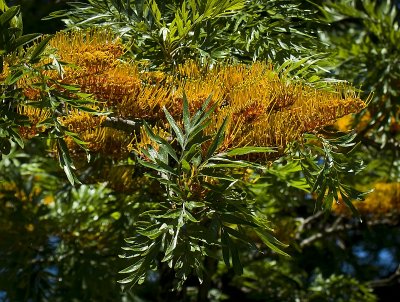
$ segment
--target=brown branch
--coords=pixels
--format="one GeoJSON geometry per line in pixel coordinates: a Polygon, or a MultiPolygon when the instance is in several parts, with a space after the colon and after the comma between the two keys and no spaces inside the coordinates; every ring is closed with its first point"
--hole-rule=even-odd
{"type": "Polygon", "coordinates": [[[143,121],[140,119],[129,120],[118,117],[112,117],[108,116],[102,125],[106,127],[112,127],[112,128],[128,132],[133,132],[139,130],[140,126],[143,125],[143,121]]]}
{"type": "Polygon", "coordinates": [[[400,263],[399,265],[394,273],[391,275],[389,277],[377,280],[373,280],[369,282],[368,283],[369,286],[374,288],[379,287],[383,287],[388,286],[394,284],[400,280],[400,263]]]}
{"type": "MultiPolygon", "coordinates": [[[[303,248],[321,239],[343,231],[357,229],[359,224],[350,223],[344,224],[339,224],[342,218],[340,217],[329,227],[325,228],[322,232],[312,235],[308,238],[304,239],[300,242],[300,247],[303,248]]],[[[363,225],[365,225],[370,227],[373,226],[385,224],[390,225],[396,225],[399,221],[386,218],[387,219],[372,220],[363,225]]]]}
{"type": "Polygon", "coordinates": [[[296,239],[300,239],[300,235],[309,224],[323,215],[325,213],[322,211],[320,211],[316,213],[315,214],[304,219],[305,218],[297,219],[301,221],[301,223],[298,228],[297,230],[296,239]]]}
{"type": "Polygon", "coordinates": [[[314,242],[319,240],[320,239],[335,233],[338,233],[345,230],[350,230],[355,228],[355,224],[341,224],[343,225],[338,225],[327,228],[322,232],[320,233],[315,234],[307,238],[302,240],[300,243],[300,247],[303,248],[306,246],[310,245],[314,242]]]}

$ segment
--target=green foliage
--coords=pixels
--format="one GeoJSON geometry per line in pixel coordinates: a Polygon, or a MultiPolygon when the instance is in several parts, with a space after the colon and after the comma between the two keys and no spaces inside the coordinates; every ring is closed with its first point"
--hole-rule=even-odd
{"type": "Polygon", "coordinates": [[[59,117],[68,115],[68,111],[72,108],[96,114],[100,114],[87,106],[95,103],[90,95],[81,92],[79,88],[63,84],[63,65],[47,47],[49,40],[53,37],[49,35],[38,39],[39,34],[22,35],[22,22],[19,18],[20,9],[17,5],[8,9],[0,16],[1,29],[1,37],[4,41],[0,43],[4,49],[0,50],[2,72],[6,63],[10,71],[0,86],[0,154],[8,154],[13,143],[17,143],[23,149],[24,143],[18,129],[22,126],[30,126],[29,120],[18,112],[17,107],[26,106],[50,111],[50,117],[40,124],[47,129],[41,136],[50,138],[55,143],[60,164],[68,179],[72,184],[79,181],[73,172],[74,166],[65,142],[65,137],[70,137],[83,148],[85,143],[81,141],[77,135],[69,131],[59,122],[59,117]],[[15,84],[19,81],[23,81],[36,90],[39,100],[34,102],[28,99],[21,89],[17,89],[15,84]],[[59,79],[53,79],[48,72],[54,70],[58,75],[59,79]],[[37,43],[23,49],[21,47],[33,41],[37,39],[37,43]],[[38,63],[45,61],[49,63],[38,63]]]}
{"type": "Polygon", "coordinates": [[[71,3],[72,9],[52,13],[51,17],[65,17],[64,21],[68,27],[88,28],[94,26],[106,26],[122,37],[130,47],[132,53],[137,60],[146,60],[152,68],[161,66],[171,68],[189,59],[193,59],[202,62],[226,60],[249,61],[260,59],[273,59],[275,63],[281,63],[290,58],[308,56],[312,53],[319,53],[324,47],[316,38],[316,9],[307,3],[301,4],[297,1],[277,0],[273,1],[259,0],[255,1],[233,0],[218,1],[212,0],[195,0],[175,1],[167,3],[155,0],[147,1],[132,1],[88,0],[89,4],[79,3],[71,3]]]}
{"type": "MultiPolygon", "coordinates": [[[[38,34],[22,35],[22,22],[20,12],[20,8],[16,6],[9,8],[3,0],[2,0],[0,4],[0,73],[2,73],[4,69],[4,57],[16,52],[24,45],[34,40],[39,36],[38,34]]],[[[13,98],[13,90],[14,84],[17,80],[16,75],[14,74],[1,83],[0,90],[1,94],[0,101],[0,154],[7,154],[10,152],[12,142],[16,142],[23,148],[23,143],[22,139],[16,130],[15,124],[13,120],[17,119],[21,123],[22,121],[10,109],[15,101],[13,98]]]]}
{"type": "Polygon", "coordinates": [[[6,292],[9,301],[70,301],[74,300],[89,301],[119,301],[130,295],[122,293],[117,283],[118,270],[122,268],[118,255],[123,237],[130,227],[135,216],[134,197],[116,196],[104,183],[89,185],[83,185],[75,189],[65,180],[54,159],[45,157],[46,152],[39,140],[33,140],[24,148],[25,154],[13,147],[9,155],[3,155],[0,165],[0,204],[2,209],[0,216],[2,223],[0,227],[0,266],[5,269],[0,270],[0,291],[6,292]]]}
{"type": "Polygon", "coordinates": [[[236,276],[233,280],[234,284],[244,286],[248,292],[251,300],[256,302],[269,296],[269,301],[305,301],[309,302],[330,301],[359,301],[372,302],[377,301],[375,296],[371,293],[371,289],[366,285],[352,278],[342,275],[332,275],[325,279],[322,274],[315,272],[315,276],[311,280],[307,280],[307,276],[304,271],[300,271],[295,267],[293,262],[285,263],[280,263],[277,261],[255,261],[250,263],[242,276],[236,276]]]}
{"type": "Polygon", "coordinates": [[[143,283],[150,268],[156,269],[159,261],[168,263],[169,268],[175,270],[179,287],[193,271],[202,284],[205,257],[219,258],[220,249],[226,266],[232,265],[235,272],[241,274],[243,269],[238,251],[238,245],[243,244],[257,251],[256,246],[248,236],[248,232],[255,232],[264,244],[279,254],[286,255],[278,246],[285,246],[270,234],[271,228],[266,218],[256,213],[257,205],[252,201],[253,197],[242,178],[244,169],[265,169],[257,164],[238,159],[235,157],[258,152],[274,152],[269,148],[246,147],[231,150],[227,152],[217,153],[224,139],[226,119],[214,136],[204,136],[204,130],[211,121],[210,117],[218,104],[209,107],[210,97],[194,115],[190,117],[188,103],[184,96],[182,123],[183,128],[176,122],[164,107],[164,111],[179,148],[175,148],[166,140],[155,134],[145,122],[145,131],[157,146],[148,145],[137,159],[140,164],[156,172],[153,176],[165,189],[165,198],[149,211],[140,214],[141,220],[134,224],[138,234],[125,240],[130,245],[124,249],[128,252],[121,257],[133,258],[133,264],[120,272],[130,275],[120,283],[143,283]],[[157,257],[161,253],[163,257],[157,257]]]}
{"type": "Polygon", "coordinates": [[[213,0],[201,1],[183,1],[179,6],[178,1],[167,4],[163,2],[154,0],[148,1],[103,1],[92,0],[88,4],[78,3],[72,3],[74,9],[52,14],[53,17],[68,16],[65,21],[68,26],[74,26],[83,28],[95,25],[108,26],[127,40],[134,54],[138,60],[147,59],[152,66],[159,66],[163,64],[170,67],[182,62],[186,59],[211,56],[220,56],[217,43],[221,40],[221,23],[220,19],[241,9],[244,4],[244,0],[235,0],[217,1],[213,0]],[[215,35],[219,39],[212,39],[215,35]],[[211,49],[214,53],[210,54],[211,49]]]}
{"type": "MultiPolygon", "coordinates": [[[[394,2],[389,0],[379,1],[329,1],[324,8],[327,21],[331,22],[335,30],[331,33],[324,34],[323,38],[334,47],[338,54],[336,58],[339,65],[336,72],[340,77],[351,80],[362,88],[366,95],[373,93],[371,103],[368,109],[370,115],[368,125],[362,133],[366,134],[370,129],[374,129],[373,139],[384,145],[394,139],[390,133],[390,126],[393,119],[398,120],[400,107],[398,85],[400,77],[399,60],[400,49],[398,42],[400,38],[399,19],[399,11],[394,2]]],[[[361,117],[356,120],[360,121],[361,117]]]]}
{"type": "Polygon", "coordinates": [[[294,160],[300,160],[303,172],[306,179],[312,188],[311,192],[317,194],[316,202],[318,206],[325,210],[331,211],[334,200],[337,202],[343,201],[350,208],[354,215],[358,215],[356,208],[352,204],[352,200],[363,200],[363,196],[368,193],[360,192],[343,182],[346,175],[357,175],[364,167],[363,162],[351,155],[357,147],[355,142],[353,141],[356,136],[353,132],[339,137],[329,139],[319,136],[310,134],[306,135],[304,144],[295,144],[293,149],[295,156],[294,160]],[[345,154],[344,148],[354,147],[345,154]]]}
{"type": "Polygon", "coordinates": [[[346,302],[344,301],[355,302],[359,301],[372,302],[377,301],[376,297],[372,294],[370,289],[364,284],[360,284],[357,280],[341,275],[337,276],[333,275],[326,279],[319,274],[316,277],[310,288],[311,292],[314,292],[310,296],[309,300],[314,302],[323,301],[335,301],[346,302]]]}
{"type": "MultiPolygon", "coordinates": [[[[370,223],[367,232],[351,218],[338,217],[329,213],[334,201],[342,201],[352,208],[352,200],[363,196],[349,184],[370,187],[370,181],[378,178],[399,179],[399,166],[395,151],[375,149],[376,161],[363,172],[358,157],[369,158],[356,150],[355,139],[370,147],[369,142],[350,134],[340,137],[325,133],[307,135],[283,154],[267,147],[247,147],[221,151],[225,122],[213,135],[207,136],[203,132],[216,108],[207,103],[191,117],[185,99],[181,121],[163,109],[170,128],[170,137],[163,138],[152,131],[151,125],[143,123],[152,143],[135,155],[122,161],[95,154],[89,162],[72,159],[65,142],[66,137],[85,147],[79,137],[61,125],[58,119],[68,114],[71,108],[92,112],[93,97],[62,83],[64,64],[46,47],[49,37],[32,41],[36,36],[22,36],[18,8],[7,9],[1,0],[2,57],[11,71],[1,82],[0,117],[0,298],[17,301],[221,301],[225,299],[247,301],[377,301],[367,281],[385,277],[393,271],[392,266],[382,264],[380,253],[384,247],[391,256],[391,264],[398,262],[398,236],[387,227],[376,230],[370,223]],[[51,116],[42,123],[46,130],[32,138],[22,139],[18,130],[31,124],[16,108],[21,105],[49,110],[51,116]],[[110,166],[129,166],[134,185],[129,192],[114,192],[103,179],[110,166]],[[26,79],[34,79],[32,86],[40,95],[38,101],[30,103],[15,84],[26,79]],[[259,152],[278,157],[265,165],[252,160],[259,152]],[[143,283],[122,293],[118,271],[125,274],[122,286],[143,283]],[[325,217],[316,211],[313,196],[326,213],[325,217]],[[58,72],[58,81],[48,77],[47,71],[58,72]],[[50,148],[58,157],[58,161],[47,155],[50,148]],[[275,238],[291,243],[288,248],[275,238]],[[121,257],[120,247],[128,233],[121,257]],[[77,182],[76,169],[83,184],[77,182]],[[168,292],[177,288],[176,295],[168,292]]],[[[67,27],[108,26],[124,40],[131,52],[125,56],[148,62],[148,68],[173,70],[176,65],[188,59],[210,62],[221,60],[247,62],[257,59],[272,59],[282,76],[320,85],[325,75],[316,74],[330,65],[329,48],[337,47],[339,56],[335,60],[344,63],[333,73],[376,92],[371,103],[372,125],[389,125],[390,116],[398,119],[397,78],[397,25],[393,6],[383,0],[379,6],[370,1],[334,1],[320,7],[327,20],[318,21],[313,2],[284,0],[224,1],[177,0],[173,1],[131,1],[91,0],[87,3],[71,3],[72,10],[52,14],[65,17],[67,27]],[[326,46],[318,40],[317,29],[325,29],[326,21],[334,23],[336,30],[325,35],[326,46]],[[341,28],[342,20],[350,21],[341,28]]]]}

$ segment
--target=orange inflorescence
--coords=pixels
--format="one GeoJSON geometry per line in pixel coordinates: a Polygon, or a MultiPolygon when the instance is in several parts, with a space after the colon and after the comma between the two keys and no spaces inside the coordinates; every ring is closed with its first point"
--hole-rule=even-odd
{"type": "MultiPolygon", "coordinates": [[[[129,151],[134,151],[138,153],[141,153],[141,149],[143,148],[147,148],[150,144],[154,149],[158,151],[159,147],[157,143],[152,140],[151,139],[147,134],[143,126],[142,128],[141,126],[139,135],[134,137],[134,138],[130,143],[128,147],[129,151]]],[[[157,126],[153,126],[151,130],[157,135],[164,139],[168,141],[170,138],[170,134],[162,128],[157,126]]]]}
{"type": "Polygon", "coordinates": [[[400,120],[393,117],[391,119],[390,130],[393,134],[397,134],[400,133],[400,120]]]}
{"type": "MultiPolygon", "coordinates": [[[[367,217],[377,218],[387,216],[395,216],[400,214],[400,182],[388,183],[379,183],[381,182],[375,184],[373,192],[368,195],[364,201],[355,201],[353,204],[363,216],[369,216],[367,217]]],[[[333,209],[337,214],[346,215],[351,215],[350,210],[339,199],[339,203],[333,205],[333,209]]]]}
{"type": "Polygon", "coordinates": [[[303,133],[313,131],[333,123],[338,117],[361,110],[366,105],[355,94],[349,93],[343,97],[342,93],[347,89],[338,85],[336,91],[317,91],[310,87],[299,84],[284,83],[271,66],[261,63],[255,63],[251,66],[242,65],[222,67],[205,75],[204,83],[208,83],[210,76],[217,79],[216,88],[217,94],[216,101],[221,104],[221,108],[214,117],[215,129],[221,124],[224,116],[230,116],[230,123],[225,145],[228,148],[246,145],[269,146],[284,148],[289,142],[299,139],[303,133]]]}
{"type": "MultiPolygon", "coordinates": [[[[123,119],[144,119],[162,132],[168,133],[169,129],[162,108],[165,106],[177,121],[181,118],[184,92],[187,96],[191,113],[195,112],[211,94],[213,99],[210,103],[219,105],[213,115],[211,126],[206,130],[207,134],[212,134],[220,127],[225,117],[229,118],[225,139],[222,145],[222,150],[249,145],[277,147],[282,150],[291,142],[300,139],[303,133],[314,131],[333,123],[339,118],[348,114],[358,112],[366,105],[352,92],[348,92],[348,87],[338,85],[335,91],[318,90],[297,82],[289,82],[280,77],[271,64],[262,63],[207,66],[202,67],[191,61],[177,67],[173,75],[158,71],[142,71],[134,63],[123,61],[121,57],[124,51],[122,44],[109,33],[101,31],[58,33],[50,43],[62,61],[70,63],[65,69],[64,84],[79,85],[84,92],[93,94],[106,110],[123,119]]],[[[64,125],[89,141],[90,150],[122,155],[148,143],[143,131],[139,131],[135,134],[104,127],[102,119],[71,111],[70,116],[61,119],[64,125]],[[139,145],[135,147],[132,142],[139,145]]]]}
{"type": "Polygon", "coordinates": [[[1,74],[0,72],[0,82],[4,82],[8,75],[9,75],[10,71],[9,64],[7,62],[3,62],[3,70],[1,74]]]}
{"type": "Polygon", "coordinates": [[[351,114],[344,116],[336,121],[334,125],[339,131],[345,132],[349,131],[354,128],[358,131],[361,131],[365,129],[370,122],[371,120],[371,113],[367,110],[362,116],[359,121],[358,120],[356,125],[356,122],[355,115],[351,114]]]}
{"type": "MultiPolygon", "coordinates": [[[[87,143],[85,146],[88,150],[95,152],[100,151],[104,144],[105,140],[105,133],[106,131],[102,124],[106,118],[105,116],[95,116],[87,112],[73,108],[69,110],[69,114],[58,118],[60,123],[68,129],[68,131],[79,134],[81,140],[87,143]]],[[[84,150],[76,144],[71,137],[67,137],[66,140],[67,145],[73,154],[81,153],[84,150]]]]}
{"type": "Polygon", "coordinates": [[[28,139],[34,137],[39,133],[44,131],[46,127],[38,125],[43,122],[51,116],[49,110],[44,109],[40,108],[36,108],[28,105],[24,106],[20,105],[17,109],[19,114],[27,116],[31,125],[32,126],[21,126],[19,129],[21,136],[28,139]]]}
{"type": "Polygon", "coordinates": [[[101,150],[102,153],[110,156],[118,158],[122,158],[126,156],[130,152],[129,145],[132,139],[130,135],[123,131],[106,127],[105,140],[101,150]]]}
{"type": "Polygon", "coordinates": [[[132,177],[135,171],[135,167],[131,165],[119,165],[117,166],[112,166],[104,175],[105,179],[109,184],[112,189],[118,192],[133,192],[138,189],[143,189],[144,186],[150,184],[146,176],[132,177]]]}
{"type": "Polygon", "coordinates": [[[336,121],[334,125],[336,129],[342,132],[346,132],[352,129],[352,125],[354,120],[354,118],[352,114],[351,114],[344,116],[336,121]]]}
{"type": "MultiPolygon", "coordinates": [[[[28,204],[33,202],[37,202],[39,197],[41,201],[44,205],[50,206],[54,201],[54,197],[53,195],[43,191],[39,183],[35,183],[32,188],[28,192],[22,188],[16,183],[12,181],[8,181],[0,183],[0,198],[4,197],[4,192],[10,193],[12,192],[14,197],[24,203],[28,204]]],[[[10,201],[10,206],[12,206],[12,198],[10,201]]],[[[35,176],[35,180],[38,178],[35,176]]]]}
{"type": "Polygon", "coordinates": [[[75,76],[74,72],[86,73],[88,75],[98,73],[102,73],[106,70],[117,64],[117,59],[124,53],[124,47],[115,38],[113,34],[104,30],[94,30],[92,31],[75,31],[71,33],[65,33],[61,32],[56,34],[54,38],[50,42],[50,47],[54,48],[62,60],[69,63],[72,63],[76,66],[71,66],[72,73],[71,76],[75,76]]]}

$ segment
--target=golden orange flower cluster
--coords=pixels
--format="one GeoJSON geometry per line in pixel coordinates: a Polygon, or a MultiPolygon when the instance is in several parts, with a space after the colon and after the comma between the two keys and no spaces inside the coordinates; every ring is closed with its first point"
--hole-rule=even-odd
{"type": "Polygon", "coordinates": [[[51,116],[50,111],[44,108],[36,108],[32,106],[19,106],[17,109],[19,114],[23,115],[28,117],[31,126],[23,126],[19,127],[20,134],[26,138],[31,138],[44,131],[46,126],[40,125],[42,123],[51,116]]]}
{"type": "MultiPolygon", "coordinates": [[[[338,119],[334,125],[337,130],[344,132],[348,131],[351,129],[355,128],[359,133],[366,129],[372,120],[372,115],[370,111],[366,111],[359,120],[356,120],[354,114],[348,115],[338,119]]],[[[396,116],[391,116],[389,126],[389,131],[392,135],[396,135],[400,134],[400,122],[399,118],[400,114],[400,110],[396,116]]]]}
{"type": "MultiPolygon", "coordinates": [[[[374,185],[374,191],[368,195],[364,201],[354,201],[353,204],[357,208],[361,215],[373,218],[380,218],[390,216],[395,216],[400,214],[400,182],[387,183],[379,182],[374,185]]],[[[333,211],[338,214],[348,216],[352,215],[350,210],[347,208],[343,202],[339,200],[339,203],[335,203],[333,207],[333,211]]]]}
{"type": "Polygon", "coordinates": [[[336,129],[343,132],[347,132],[353,129],[358,130],[356,131],[360,132],[366,128],[371,120],[371,115],[369,111],[366,111],[363,115],[359,121],[358,120],[356,125],[356,121],[355,116],[354,114],[350,114],[343,117],[337,120],[334,125],[336,129]]]}
{"type": "MultiPolygon", "coordinates": [[[[4,181],[0,183],[0,198],[7,196],[5,195],[12,192],[15,199],[20,201],[25,204],[30,204],[38,201],[39,199],[42,204],[49,206],[53,204],[54,200],[54,196],[51,193],[45,192],[44,193],[38,181],[40,181],[40,176],[35,176],[34,179],[36,181],[32,188],[28,192],[19,186],[13,181],[4,181]]],[[[14,205],[12,199],[6,203],[6,207],[13,207],[14,205]]]]}
{"type": "MultiPolygon", "coordinates": [[[[126,192],[124,193],[132,192],[136,192],[139,190],[143,190],[143,187],[151,185],[151,181],[149,181],[148,177],[139,174],[138,176],[133,177],[135,170],[135,166],[129,165],[117,165],[103,171],[102,176],[102,180],[107,181],[110,188],[118,192],[126,192]]],[[[155,186],[152,187],[152,192],[154,192],[155,186]]]]}
{"type": "MultiPolygon", "coordinates": [[[[194,113],[211,94],[213,103],[218,105],[207,133],[211,134],[219,128],[225,118],[228,117],[227,131],[222,150],[248,145],[276,147],[282,151],[289,143],[301,138],[302,134],[313,131],[333,123],[339,118],[348,114],[359,112],[366,104],[345,85],[339,85],[327,90],[317,90],[304,84],[287,80],[279,75],[271,64],[257,62],[250,65],[238,64],[223,64],[211,66],[200,66],[193,62],[187,62],[170,73],[158,71],[141,70],[135,62],[123,60],[124,48],[120,41],[107,32],[98,30],[94,31],[59,33],[51,40],[49,47],[54,50],[61,61],[69,63],[65,68],[62,83],[67,84],[79,85],[83,91],[92,94],[100,103],[101,109],[112,112],[112,116],[128,120],[145,119],[167,137],[169,128],[162,109],[165,106],[177,120],[181,119],[183,92],[187,95],[191,112],[194,113]]],[[[123,154],[130,149],[139,149],[132,144],[144,145],[148,140],[142,130],[135,133],[124,132],[104,126],[105,119],[75,110],[71,110],[66,117],[60,118],[62,124],[79,134],[83,140],[88,140],[88,149],[94,152],[102,151],[111,154],[123,154]]],[[[74,150],[72,141],[68,146],[74,150]]]]}

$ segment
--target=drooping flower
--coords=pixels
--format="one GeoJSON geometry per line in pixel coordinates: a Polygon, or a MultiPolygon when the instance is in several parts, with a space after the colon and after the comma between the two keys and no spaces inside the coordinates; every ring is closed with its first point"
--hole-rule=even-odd
{"type": "MultiPolygon", "coordinates": [[[[211,96],[211,104],[217,104],[210,126],[206,130],[207,134],[212,134],[220,127],[225,117],[229,118],[225,138],[220,151],[248,145],[276,147],[282,151],[291,142],[299,140],[304,133],[316,131],[324,126],[332,124],[340,117],[360,111],[366,105],[347,85],[339,85],[328,90],[319,90],[296,81],[289,81],[276,72],[273,65],[259,62],[248,65],[242,64],[226,64],[201,66],[192,61],[187,62],[177,67],[173,73],[143,70],[134,62],[122,58],[124,48],[119,40],[106,31],[97,30],[84,32],[58,33],[50,44],[62,61],[69,63],[65,69],[65,75],[62,82],[66,84],[79,85],[84,92],[92,94],[100,103],[100,107],[125,120],[143,120],[167,133],[169,128],[162,109],[165,106],[178,122],[182,113],[183,93],[187,96],[192,115],[211,96]]],[[[143,131],[131,132],[123,132],[103,126],[104,119],[71,112],[71,116],[63,117],[63,124],[81,136],[87,138],[91,151],[104,153],[107,149],[111,154],[126,154],[131,149],[139,149],[132,146],[132,141],[144,145],[146,140],[143,131]]]]}

